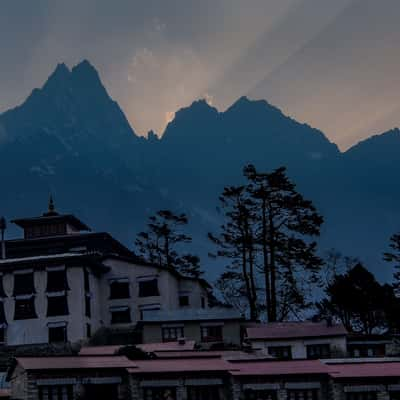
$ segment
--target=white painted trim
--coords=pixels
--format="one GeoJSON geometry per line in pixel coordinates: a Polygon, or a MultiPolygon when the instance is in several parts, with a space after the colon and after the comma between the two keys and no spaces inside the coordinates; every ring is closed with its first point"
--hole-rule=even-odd
{"type": "Polygon", "coordinates": [[[117,377],[92,377],[82,378],[81,382],[84,384],[120,384],[122,381],[122,379],[123,378],[115,376],[117,377]]]}
{"type": "Polygon", "coordinates": [[[74,385],[77,383],[77,379],[75,378],[57,378],[59,379],[53,378],[55,379],[40,379],[36,380],[36,384],[39,386],[44,386],[63,385],[74,385]]]}
{"type": "Polygon", "coordinates": [[[344,390],[345,393],[352,392],[378,392],[385,391],[385,386],[383,385],[356,385],[352,386],[345,386],[343,390],[344,390]]]}
{"type": "Polygon", "coordinates": [[[243,384],[243,390],[249,389],[256,390],[279,390],[280,388],[280,384],[278,383],[249,383],[247,384],[243,384]]]}
{"type": "Polygon", "coordinates": [[[285,383],[285,389],[291,389],[295,390],[300,389],[300,390],[305,389],[319,389],[322,387],[321,386],[320,382],[288,382],[290,383],[285,383]]]}
{"type": "Polygon", "coordinates": [[[48,266],[45,268],[47,272],[66,271],[64,270],[66,270],[66,266],[65,265],[62,265],[58,266],[48,266]]]}
{"type": "Polygon", "coordinates": [[[179,386],[179,382],[178,380],[174,380],[170,379],[172,380],[145,380],[140,382],[140,387],[146,388],[157,387],[177,387],[179,386]]]}
{"type": "Polygon", "coordinates": [[[222,379],[218,378],[208,378],[210,379],[204,378],[206,379],[186,379],[185,381],[185,385],[188,386],[211,386],[222,385],[223,383],[222,379]]]}

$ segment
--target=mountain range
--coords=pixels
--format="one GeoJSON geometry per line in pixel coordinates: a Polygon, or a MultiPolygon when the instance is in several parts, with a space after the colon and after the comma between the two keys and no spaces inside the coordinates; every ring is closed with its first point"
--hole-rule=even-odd
{"type": "MultiPolygon", "coordinates": [[[[214,278],[222,266],[206,258],[210,247],[205,234],[217,229],[221,221],[217,212],[218,196],[225,185],[241,183],[243,165],[252,162],[259,170],[269,170],[284,165],[302,193],[313,201],[325,218],[320,244],[321,251],[334,248],[346,255],[358,257],[382,279],[390,279],[392,270],[382,262],[382,252],[386,250],[390,235],[400,229],[400,189],[397,184],[400,165],[400,131],[396,129],[368,138],[342,153],[321,131],[292,119],[264,100],[253,101],[243,96],[222,113],[203,100],[196,101],[188,107],[178,110],[160,138],[151,131],[147,138],[137,136],[118,104],[110,98],[95,68],[86,60],[71,69],[60,63],[41,89],[34,89],[23,104],[0,115],[0,169],[1,187],[0,212],[9,218],[36,215],[45,210],[48,194],[52,193],[60,211],[75,213],[97,230],[108,230],[132,248],[136,233],[144,228],[147,217],[157,209],[165,208],[187,212],[191,219],[190,230],[194,238],[192,251],[201,254],[209,277],[214,278]]],[[[8,236],[16,236],[16,231],[9,227],[8,236]]]]}

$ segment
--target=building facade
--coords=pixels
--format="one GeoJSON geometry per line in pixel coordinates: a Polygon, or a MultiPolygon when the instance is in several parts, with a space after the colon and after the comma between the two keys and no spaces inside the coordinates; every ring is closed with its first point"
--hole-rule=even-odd
{"type": "Polygon", "coordinates": [[[246,329],[246,339],[250,344],[253,349],[266,349],[271,356],[280,359],[312,359],[345,357],[347,353],[347,337],[348,333],[342,324],[332,324],[328,322],[287,322],[271,323],[251,326],[246,329]]]}
{"type": "Polygon", "coordinates": [[[400,394],[400,359],[384,359],[364,361],[355,359],[322,361],[318,360],[267,361],[263,360],[227,360],[221,356],[189,357],[183,355],[143,360],[130,360],[122,356],[85,356],[68,357],[18,357],[8,373],[11,398],[22,400],[76,400],[101,400],[105,399],[128,400],[397,400],[400,394]]]}
{"type": "Polygon", "coordinates": [[[19,219],[12,221],[24,230],[24,238],[5,241],[5,251],[0,262],[0,344],[15,345],[85,341],[101,328],[121,331],[134,329],[145,313],[160,310],[178,310],[182,308],[208,308],[208,284],[202,280],[185,277],[174,270],[145,264],[126,247],[106,233],[92,233],[86,225],[72,215],[60,215],[54,209],[54,205],[50,203],[48,212],[39,217],[19,219]]]}

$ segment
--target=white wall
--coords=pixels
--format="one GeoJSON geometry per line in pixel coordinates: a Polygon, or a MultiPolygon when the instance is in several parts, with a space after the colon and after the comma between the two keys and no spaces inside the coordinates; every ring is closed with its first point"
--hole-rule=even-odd
{"type": "Polygon", "coordinates": [[[268,349],[268,347],[291,346],[292,356],[293,359],[303,359],[307,358],[307,350],[306,346],[316,344],[330,344],[331,353],[342,353],[344,356],[346,353],[346,337],[327,337],[325,338],[304,339],[282,340],[277,340],[269,341],[257,340],[251,341],[252,348],[257,349],[268,349]]]}

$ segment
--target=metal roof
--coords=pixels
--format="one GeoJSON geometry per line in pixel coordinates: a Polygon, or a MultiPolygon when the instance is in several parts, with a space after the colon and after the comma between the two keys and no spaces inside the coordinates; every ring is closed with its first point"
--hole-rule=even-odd
{"type": "Polygon", "coordinates": [[[342,324],[329,325],[325,322],[318,322],[318,323],[306,321],[307,322],[280,322],[263,324],[256,327],[253,326],[246,329],[248,339],[253,340],[271,340],[290,339],[312,337],[347,336],[347,332],[342,324]]]}
{"type": "Polygon", "coordinates": [[[224,320],[241,319],[243,318],[239,312],[233,309],[227,308],[210,308],[208,309],[184,309],[151,311],[146,313],[146,311],[143,312],[143,323],[150,322],[150,323],[157,322],[166,322],[189,321],[197,321],[224,320]]]}

